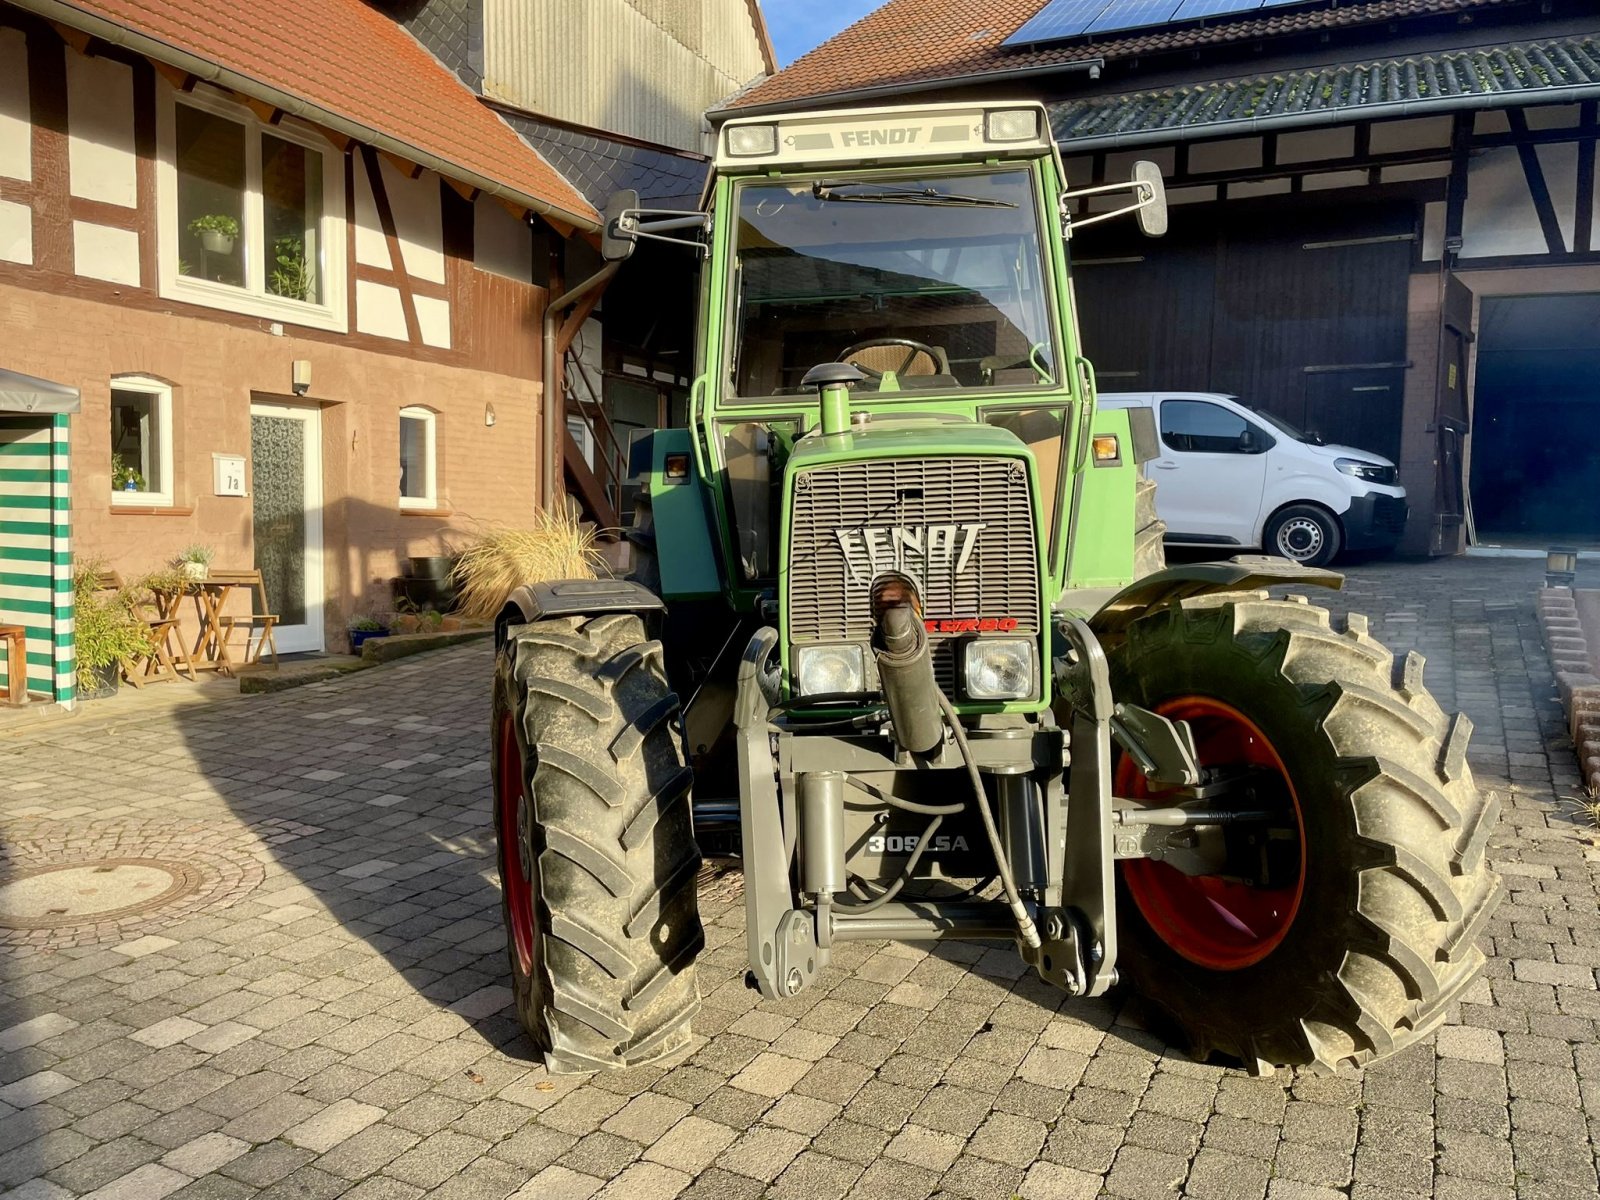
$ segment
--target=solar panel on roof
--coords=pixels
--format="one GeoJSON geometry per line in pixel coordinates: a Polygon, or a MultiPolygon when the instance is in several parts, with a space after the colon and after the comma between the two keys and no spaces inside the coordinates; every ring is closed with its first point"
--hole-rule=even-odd
{"type": "Polygon", "coordinates": [[[1259,9],[1263,5],[1263,0],[1183,0],[1173,17],[1174,21],[1182,21],[1244,12],[1259,9]]]}
{"type": "Polygon", "coordinates": [[[1164,24],[1171,20],[1181,0],[1112,0],[1097,18],[1089,24],[1085,32],[1090,34],[1139,28],[1154,25],[1164,24]]]}
{"type": "Polygon", "coordinates": [[[1071,37],[1084,33],[1088,26],[1107,6],[1109,0],[1052,0],[1005,41],[1004,45],[1022,45],[1071,37]]]}

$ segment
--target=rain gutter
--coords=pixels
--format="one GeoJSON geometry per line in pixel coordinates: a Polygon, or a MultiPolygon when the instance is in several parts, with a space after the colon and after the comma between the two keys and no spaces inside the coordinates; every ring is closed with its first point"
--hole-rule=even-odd
{"type": "Polygon", "coordinates": [[[574,213],[504,183],[489,178],[375,128],[343,116],[253,78],[83,10],[63,0],[12,0],[15,6],[43,18],[70,26],[108,43],[167,64],[207,82],[256,98],[282,111],[407,160],[523,208],[590,233],[599,232],[599,219],[574,213]]]}

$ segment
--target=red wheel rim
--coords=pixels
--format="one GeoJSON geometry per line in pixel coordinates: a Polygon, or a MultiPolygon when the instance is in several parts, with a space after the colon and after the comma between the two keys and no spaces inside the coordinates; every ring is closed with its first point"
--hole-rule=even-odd
{"type": "Polygon", "coordinates": [[[512,717],[506,715],[501,721],[498,738],[499,836],[503,885],[505,889],[507,922],[519,969],[523,975],[531,973],[535,931],[531,882],[523,865],[526,848],[526,832],[521,818],[525,807],[521,754],[512,717]]]}
{"type": "MultiPolygon", "coordinates": [[[[1261,888],[1212,876],[1188,876],[1166,863],[1145,859],[1125,860],[1120,867],[1126,889],[1148,924],[1174,951],[1195,964],[1217,971],[1234,971],[1261,961],[1282,943],[1300,908],[1306,867],[1305,831],[1297,794],[1277,750],[1256,725],[1232,706],[1208,697],[1183,696],[1155,706],[1160,715],[1190,723],[1201,767],[1244,765],[1273,769],[1282,777],[1299,837],[1299,866],[1293,885],[1280,888],[1261,888]]],[[[1117,762],[1115,794],[1132,799],[1158,799],[1129,755],[1117,762]]]]}

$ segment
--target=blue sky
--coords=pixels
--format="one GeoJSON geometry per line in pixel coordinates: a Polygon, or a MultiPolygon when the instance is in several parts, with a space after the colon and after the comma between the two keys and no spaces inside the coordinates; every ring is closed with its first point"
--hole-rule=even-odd
{"type": "Polygon", "coordinates": [[[769,28],[780,65],[787,66],[800,56],[881,5],[887,0],[761,0],[761,5],[769,28]]]}

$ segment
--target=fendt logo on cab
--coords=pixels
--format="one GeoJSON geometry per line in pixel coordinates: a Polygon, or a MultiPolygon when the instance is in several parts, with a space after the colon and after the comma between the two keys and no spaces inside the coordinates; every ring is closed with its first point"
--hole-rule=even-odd
{"type": "Polygon", "coordinates": [[[914,145],[922,131],[921,127],[900,127],[888,129],[874,129],[844,130],[840,132],[840,138],[843,145],[860,147],[884,145],[914,145]]]}
{"type": "Polygon", "coordinates": [[[852,580],[861,583],[869,583],[884,572],[896,571],[925,582],[936,569],[960,575],[968,569],[985,523],[966,523],[916,526],[872,526],[834,531],[852,580]]]}

